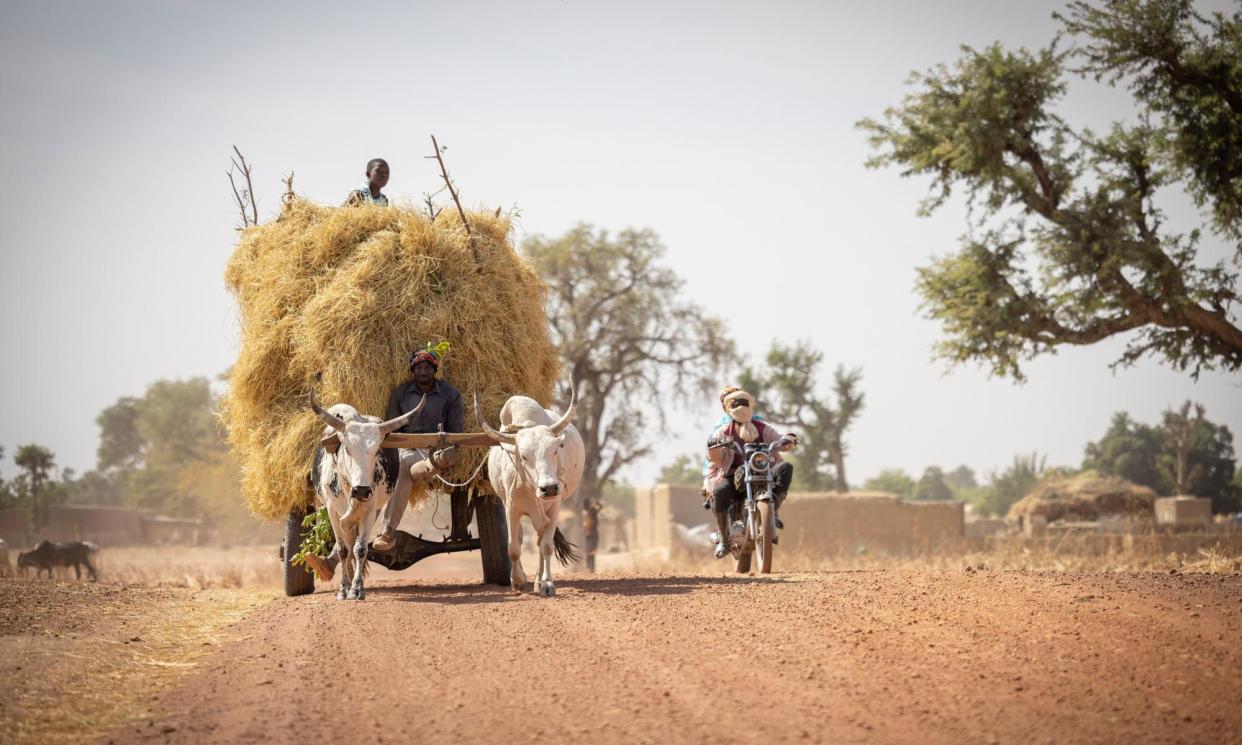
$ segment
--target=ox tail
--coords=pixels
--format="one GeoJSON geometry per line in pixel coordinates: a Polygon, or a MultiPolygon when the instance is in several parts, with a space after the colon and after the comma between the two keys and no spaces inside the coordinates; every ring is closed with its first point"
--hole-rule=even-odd
{"type": "Polygon", "coordinates": [[[553,539],[555,555],[557,559],[562,566],[566,566],[578,560],[579,556],[575,550],[577,546],[567,540],[559,528],[556,528],[553,539]]]}

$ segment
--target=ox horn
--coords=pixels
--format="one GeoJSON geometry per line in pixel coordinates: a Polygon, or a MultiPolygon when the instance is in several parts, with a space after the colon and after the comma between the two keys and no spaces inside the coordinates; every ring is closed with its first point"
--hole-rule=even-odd
{"type": "Polygon", "coordinates": [[[517,441],[516,435],[497,431],[490,427],[484,420],[481,412],[481,408],[477,393],[476,391],[473,395],[474,407],[477,423],[484,432],[495,441],[503,444],[516,445],[517,441]]]}
{"type": "Polygon", "coordinates": [[[576,389],[571,385],[571,396],[569,405],[563,416],[555,423],[551,427],[553,434],[559,436],[572,421],[575,415],[577,403],[576,400],[576,389]]]}
{"type": "Polygon", "coordinates": [[[343,432],[346,427],[346,423],[340,418],[324,410],[316,400],[313,388],[308,393],[309,404],[313,411],[333,429],[339,432],[343,432]]]}
{"type": "Polygon", "coordinates": [[[380,424],[380,430],[382,435],[387,435],[405,426],[419,414],[425,406],[426,402],[426,394],[424,393],[418,405],[412,410],[403,415],[380,424]]]}

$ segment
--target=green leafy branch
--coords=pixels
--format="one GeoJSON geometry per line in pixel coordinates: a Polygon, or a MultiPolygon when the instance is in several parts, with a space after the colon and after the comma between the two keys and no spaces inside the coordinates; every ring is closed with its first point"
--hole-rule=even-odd
{"type": "Polygon", "coordinates": [[[302,524],[303,528],[311,528],[305,533],[298,552],[292,557],[291,564],[306,566],[306,557],[310,555],[327,556],[331,551],[336,541],[326,506],[305,515],[302,524]]]}

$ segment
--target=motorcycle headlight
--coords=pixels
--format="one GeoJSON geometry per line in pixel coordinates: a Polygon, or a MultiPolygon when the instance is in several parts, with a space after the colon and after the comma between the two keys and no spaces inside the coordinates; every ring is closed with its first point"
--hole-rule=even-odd
{"type": "Polygon", "coordinates": [[[770,456],[762,452],[756,452],[751,456],[749,464],[752,471],[757,472],[762,472],[767,471],[770,465],[770,456]]]}

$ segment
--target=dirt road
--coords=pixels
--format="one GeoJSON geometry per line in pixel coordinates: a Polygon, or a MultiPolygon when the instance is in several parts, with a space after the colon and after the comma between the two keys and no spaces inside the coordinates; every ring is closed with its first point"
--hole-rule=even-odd
{"type": "Polygon", "coordinates": [[[254,612],[237,630],[242,634],[159,699],[152,721],[114,733],[115,742],[527,742],[658,743],[681,742],[1237,742],[1241,732],[1242,576],[878,571],[778,576],[774,579],[670,576],[563,579],[556,598],[548,600],[475,585],[426,583],[376,586],[364,603],[338,602],[329,594],[273,601],[254,612]]]}

